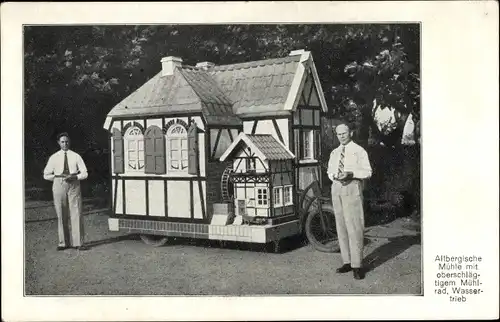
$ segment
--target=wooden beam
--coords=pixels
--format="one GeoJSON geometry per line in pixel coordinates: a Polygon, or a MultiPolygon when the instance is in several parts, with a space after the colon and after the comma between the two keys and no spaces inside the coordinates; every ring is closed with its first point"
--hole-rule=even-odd
{"type": "Polygon", "coordinates": [[[146,216],[149,216],[149,182],[147,178],[145,181],[145,200],[146,212],[146,216]]]}
{"type": "Polygon", "coordinates": [[[164,184],[164,213],[165,217],[168,217],[168,181],[165,179],[163,180],[164,184]]]}
{"type": "Polygon", "coordinates": [[[163,180],[176,181],[193,181],[200,180],[204,181],[206,180],[206,176],[188,176],[184,177],[172,176],[118,176],[114,175],[112,179],[118,178],[125,181],[128,180],[155,180],[159,181],[163,180]]]}
{"type": "Polygon", "coordinates": [[[190,218],[193,219],[194,219],[194,201],[193,186],[193,182],[191,181],[189,182],[190,192],[190,218]]]}
{"type": "Polygon", "coordinates": [[[251,129],[251,134],[253,135],[255,134],[258,121],[256,119],[253,124],[252,131],[251,129]]]}
{"type": "Polygon", "coordinates": [[[272,119],[272,122],[275,129],[277,133],[279,139],[283,144],[285,143],[280,130],[278,125],[276,119],[272,119]]]}
{"type": "Polygon", "coordinates": [[[222,131],[222,129],[219,129],[217,134],[216,141],[215,141],[213,150],[211,156],[212,159],[216,157],[215,156],[218,144],[222,131]]]}

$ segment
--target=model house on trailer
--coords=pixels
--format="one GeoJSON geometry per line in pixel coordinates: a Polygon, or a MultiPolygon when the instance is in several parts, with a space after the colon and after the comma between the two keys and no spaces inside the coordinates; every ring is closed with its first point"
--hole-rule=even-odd
{"type": "Polygon", "coordinates": [[[104,126],[110,131],[113,212],[110,219],[110,230],[125,229],[144,233],[211,238],[212,235],[234,240],[261,241],[296,233],[297,219],[297,192],[321,177],[318,157],[321,152],[321,116],[327,109],[316,69],[310,52],[298,49],[286,57],[227,65],[216,65],[204,61],[193,66],[184,65],[179,57],[166,57],[161,60],[161,71],[114,107],[109,113],[104,126]],[[257,221],[265,233],[255,232],[257,221]],[[244,227],[247,222],[253,223],[245,232],[244,227]]]}
{"type": "MultiPolygon", "coordinates": [[[[294,215],[293,202],[293,163],[294,155],[287,149],[285,145],[269,134],[249,134],[241,133],[238,137],[222,156],[220,161],[233,160],[232,177],[236,218],[257,217],[268,219],[282,218],[286,215],[294,215]]],[[[275,219],[267,221],[271,223],[276,223],[275,219]]]]}

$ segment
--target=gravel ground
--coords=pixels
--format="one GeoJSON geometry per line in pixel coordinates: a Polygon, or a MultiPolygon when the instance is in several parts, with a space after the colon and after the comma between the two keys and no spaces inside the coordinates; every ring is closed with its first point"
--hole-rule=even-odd
{"type": "MultiPolygon", "coordinates": [[[[85,217],[85,240],[93,246],[90,250],[83,252],[73,250],[57,251],[57,222],[53,220],[35,221],[25,223],[25,295],[246,295],[265,294],[269,295],[290,294],[421,294],[421,250],[419,229],[406,219],[399,219],[382,226],[374,226],[367,229],[365,253],[366,262],[370,270],[364,280],[355,281],[350,274],[339,275],[335,273],[335,268],[341,265],[340,254],[321,253],[295,240],[288,240],[283,254],[268,253],[261,245],[230,243],[221,248],[216,241],[178,239],[163,247],[155,248],[142,243],[137,237],[107,231],[107,217],[102,214],[92,214],[85,217]]],[[[52,208],[28,209],[39,213],[25,216],[48,218],[52,216],[41,212],[53,212],[52,208]]]]}

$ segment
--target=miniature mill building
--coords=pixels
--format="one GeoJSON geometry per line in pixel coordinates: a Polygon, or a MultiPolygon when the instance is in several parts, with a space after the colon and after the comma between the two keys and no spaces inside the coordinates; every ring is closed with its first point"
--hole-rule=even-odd
{"type": "Polygon", "coordinates": [[[215,65],[209,62],[202,62],[192,66],[183,65],[180,57],[166,57],[161,60],[161,71],[111,109],[103,126],[110,132],[113,210],[109,220],[110,229],[157,233],[162,235],[199,237],[261,242],[297,233],[297,192],[320,178],[318,157],[321,153],[321,116],[328,111],[311,53],[303,50],[293,51],[286,57],[227,65],[215,65]]]}

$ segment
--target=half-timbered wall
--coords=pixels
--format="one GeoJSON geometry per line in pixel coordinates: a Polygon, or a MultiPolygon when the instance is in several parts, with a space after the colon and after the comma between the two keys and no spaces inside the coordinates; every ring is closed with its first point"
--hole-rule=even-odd
{"type": "Polygon", "coordinates": [[[250,119],[244,120],[243,125],[243,129],[244,133],[249,134],[268,134],[272,135],[275,139],[283,143],[288,148],[290,144],[289,131],[289,118],[277,117],[268,117],[266,118],[250,119]]]}
{"type": "Polygon", "coordinates": [[[272,199],[272,216],[276,217],[277,216],[290,215],[294,213],[293,186],[294,182],[293,177],[294,170],[293,167],[292,160],[279,160],[270,162],[270,171],[271,177],[270,186],[271,188],[270,195],[272,199]]]}
{"type": "Polygon", "coordinates": [[[222,154],[226,151],[229,146],[238,135],[241,130],[234,128],[211,128],[209,131],[208,141],[209,141],[208,147],[209,145],[208,153],[209,151],[209,161],[214,161],[219,159],[222,154]]]}
{"type": "Polygon", "coordinates": [[[279,186],[293,184],[293,166],[291,160],[279,160],[270,162],[271,180],[273,186],[279,186]]]}
{"type": "Polygon", "coordinates": [[[318,89],[314,83],[311,71],[308,71],[307,77],[303,87],[297,107],[291,118],[292,124],[290,128],[290,136],[292,137],[293,145],[290,149],[296,156],[296,184],[298,189],[304,189],[311,183],[316,180],[322,180],[319,174],[320,168],[319,162],[321,153],[321,142],[322,138],[321,131],[321,117],[322,111],[320,106],[318,89]]]}
{"type": "Polygon", "coordinates": [[[235,210],[236,215],[267,217],[271,216],[270,207],[270,193],[268,176],[269,164],[267,160],[262,160],[255,155],[254,151],[251,151],[245,144],[239,151],[235,153],[233,160],[233,170],[235,174],[240,176],[234,179],[234,188],[235,210]],[[244,212],[241,204],[244,203],[244,212]],[[254,172],[248,172],[253,168],[254,172]],[[250,161],[251,163],[250,168],[248,168],[250,161]],[[265,192],[265,198],[263,198],[265,192]]]}
{"type": "Polygon", "coordinates": [[[224,162],[216,161],[207,161],[207,167],[209,170],[207,173],[207,214],[210,221],[213,214],[213,203],[219,203],[222,201],[221,184],[222,175],[225,169],[232,166],[231,161],[224,162]]]}
{"type": "MultiPolygon", "coordinates": [[[[122,173],[115,173],[115,162],[111,162],[112,180],[111,186],[112,202],[115,216],[137,216],[146,217],[150,219],[192,221],[206,221],[208,217],[207,187],[206,166],[206,139],[205,124],[200,116],[166,118],[158,117],[137,119],[115,120],[111,125],[111,133],[118,131],[122,134],[121,141],[110,138],[111,151],[115,150],[115,142],[122,142],[122,151],[124,155],[124,165],[122,173]],[[134,129],[139,129],[143,135],[150,127],[157,127],[162,129],[165,136],[165,156],[164,160],[166,168],[165,174],[146,173],[146,167],[132,169],[127,165],[128,160],[127,131],[134,129]],[[169,164],[170,151],[169,130],[182,125],[183,131],[177,131],[178,137],[186,133],[192,119],[196,122],[198,128],[199,174],[188,174],[187,169],[179,169],[182,171],[171,171],[169,164]]],[[[185,149],[184,140],[178,140],[176,147],[181,150],[185,149]]],[[[142,152],[143,145],[137,143],[136,147],[142,152]]],[[[137,164],[142,166],[143,160],[138,160],[137,164]]],[[[185,158],[182,152],[178,153],[181,158],[185,158]]]]}
{"type": "Polygon", "coordinates": [[[269,167],[267,160],[261,160],[260,158],[256,157],[255,153],[248,148],[246,148],[236,153],[233,159],[233,171],[236,173],[246,173],[254,169],[256,173],[262,173],[266,172],[269,167]]]}
{"type": "Polygon", "coordinates": [[[253,217],[257,216],[262,217],[270,217],[270,191],[268,183],[259,183],[252,180],[244,183],[237,183],[234,185],[235,189],[235,214],[240,216],[244,215],[253,217]],[[241,208],[238,204],[243,201],[245,210],[243,213],[241,208]],[[265,196],[265,204],[262,204],[263,198],[263,191],[266,191],[265,196]]]}
{"type": "Polygon", "coordinates": [[[207,182],[208,188],[207,193],[208,215],[209,220],[211,220],[213,213],[213,204],[222,202],[221,181],[224,171],[232,166],[232,161],[222,162],[219,161],[220,156],[224,153],[241,131],[241,128],[229,128],[218,126],[220,127],[211,128],[207,130],[205,160],[207,170],[207,182]]]}
{"type": "MultiPolygon", "coordinates": [[[[124,121],[116,120],[111,124],[111,134],[115,128],[121,132],[125,141],[126,139],[127,132],[133,128],[137,128],[144,133],[149,127],[154,126],[160,127],[163,131],[165,135],[165,146],[166,156],[165,161],[167,164],[166,173],[161,175],[164,177],[178,176],[185,177],[192,177],[197,175],[189,175],[186,168],[185,171],[174,171],[168,167],[168,156],[170,149],[168,133],[169,129],[178,125],[184,127],[187,134],[187,128],[192,119],[194,120],[200,130],[198,134],[198,144],[200,171],[200,176],[205,176],[205,155],[206,151],[205,146],[206,142],[205,137],[206,135],[204,123],[200,117],[194,117],[162,118],[128,120],[124,121]]],[[[152,176],[141,169],[134,170],[127,167],[127,146],[124,146],[125,162],[125,171],[121,176],[152,176]]],[[[114,141],[111,139],[111,151],[114,151],[114,141]]],[[[112,173],[115,173],[114,163],[112,161],[111,168],[112,173]]],[[[181,150],[184,146],[180,146],[181,150]]]]}

